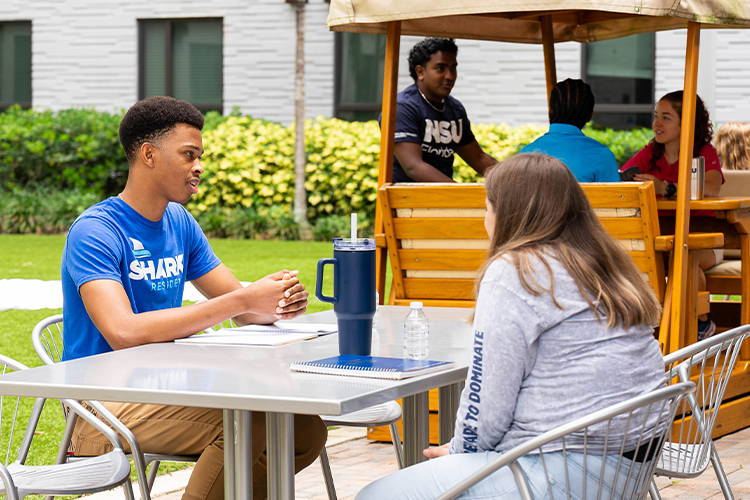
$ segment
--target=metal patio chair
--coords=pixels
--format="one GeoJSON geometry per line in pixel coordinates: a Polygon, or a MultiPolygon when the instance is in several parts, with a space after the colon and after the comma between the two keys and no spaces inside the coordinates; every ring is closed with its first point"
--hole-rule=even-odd
{"type": "Polygon", "coordinates": [[[596,499],[643,500],[649,490],[656,461],[652,459],[660,453],[668,428],[683,397],[695,393],[695,383],[682,381],[603,409],[547,432],[508,451],[480,469],[440,496],[436,500],[451,500],[506,465],[510,467],[518,486],[520,495],[524,500],[532,500],[531,489],[517,459],[529,453],[539,453],[547,481],[545,487],[550,498],[571,498],[571,477],[578,473],[588,481],[581,481],[584,491],[576,491],[577,495],[588,500],[596,499]],[[567,443],[573,438],[583,442],[583,470],[579,472],[567,466],[563,478],[550,478],[545,463],[545,446],[554,443],[565,452],[569,450],[567,443]],[[614,419],[625,423],[626,429],[637,432],[637,439],[617,438],[609,434],[614,419]],[[605,461],[599,466],[590,468],[586,466],[588,457],[610,455],[617,458],[617,468],[605,470],[605,461]],[[589,429],[594,426],[605,433],[605,439],[589,439],[589,429]],[[599,479],[606,473],[615,479],[613,486],[609,488],[599,479]],[[558,490],[564,489],[566,494],[553,495],[553,482],[558,490]]]}
{"type": "MultiPolygon", "coordinates": [[[[47,465],[26,465],[29,452],[45,402],[45,398],[36,398],[31,406],[31,398],[12,397],[0,395],[0,447],[4,453],[0,461],[0,495],[5,495],[10,500],[19,500],[29,495],[79,495],[99,492],[123,485],[128,499],[133,500],[133,492],[130,480],[130,465],[123,451],[122,443],[114,431],[75,401],[69,400],[62,400],[66,405],[100,431],[113,443],[114,450],[104,455],[83,459],[74,463],[47,465]],[[22,436],[14,435],[16,427],[20,429],[29,412],[28,423],[22,436]]],[[[28,369],[26,366],[6,356],[0,355],[0,369],[2,374],[28,369]]]]}
{"type": "MultiPolygon", "coordinates": [[[[354,412],[338,416],[320,415],[326,426],[340,426],[367,427],[388,425],[399,469],[403,469],[403,454],[397,422],[401,419],[402,410],[398,403],[393,401],[376,405],[354,412]]],[[[319,455],[329,500],[337,500],[337,496],[325,446],[319,455]]]]}
{"type": "MultiPolygon", "coordinates": [[[[722,399],[743,342],[750,333],[750,325],[746,325],[713,336],[667,355],[664,360],[669,381],[694,381],[697,388],[695,394],[688,395],[677,412],[677,420],[671,429],[655,470],[655,475],[673,478],[691,478],[699,476],[712,463],[724,497],[729,500],[734,498],[711,437],[716,423],[722,399]]],[[[651,497],[655,500],[660,498],[656,485],[652,482],[651,497]]]]}
{"type": "MultiPolygon", "coordinates": [[[[153,487],[158,471],[161,462],[196,462],[200,456],[165,455],[143,452],[131,431],[99,401],[85,401],[88,405],[126,440],[131,450],[127,457],[133,460],[142,500],[150,500],[150,493],[153,487]]],[[[39,322],[32,331],[32,343],[39,358],[46,364],[53,364],[61,361],[63,350],[63,317],[61,314],[48,317],[39,322]]],[[[58,452],[57,463],[64,463],[77,458],[68,454],[74,428],[78,415],[74,412],[69,412],[66,403],[61,405],[64,418],[66,422],[65,433],[58,452]]]]}

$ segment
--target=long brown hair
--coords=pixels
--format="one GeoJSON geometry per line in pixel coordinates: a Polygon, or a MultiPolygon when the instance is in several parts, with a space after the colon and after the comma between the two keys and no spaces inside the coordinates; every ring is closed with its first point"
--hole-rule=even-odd
{"type": "Polygon", "coordinates": [[[522,286],[530,293],[537,296],[548,291],[557,306],[561,307],[554,297],[554,277],[547,258],[552,257],[559,261],[575,281],[598,319],[601,312],[607,318],[607,328],[620,324],[624,328],[640,324],[655,325],[659,320],[661,308],[655,295],[629,256],[604,229],[597,218],[586,196],[570,170],[559,160],[541,154],[522,154],[510,158],[492,169],[486,177],[487,199],[496,216],[493,234],[487,258],[479,273],[476,283],[476,293],[489,264],[502,257],[516,266],[522,286]],[[534,279],[534,262],[541,262],[549,277],[549,289],[534,279]]]}
{"type": "Polygon", "coordinates": [[[729,170],[750,170],[750,124],[742,122],[728,122],[721,126],[716,135],[715,144],[721,163],[721,168],[729,170]]]}
{"type": "MultiPolygon", "coordinates": [[[[710,143],[713,137],[713,126],[710,120],[708,111],[700,97],[696,95],[696,105],[694,135],[693,157],[699,156],[701,150],[705,145],[710,143]]],[[[680,121],[682,116],[683,94],[682,90],[669,93],[663,96],[658,102],[665,101],[670,103],[677,114],[680,121]]],[[[656,164],[657,160],[661,158],[664,152],[664,144],[660,144],[653,139],[649,143],[652,149],[652,156],[650,160],[650,164],[652,168],[657,168],[656,164]]]]}

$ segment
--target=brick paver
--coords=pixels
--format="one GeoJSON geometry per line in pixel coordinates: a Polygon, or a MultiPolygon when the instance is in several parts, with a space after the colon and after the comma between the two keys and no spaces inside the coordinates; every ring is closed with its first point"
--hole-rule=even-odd
{"type": "MultiPolygon", "coordinates": [[[[362,437],[351,440],[328,445],[328,454],[339,500],[352,500],[364,486],[377,479],[398,470],[394,452],[391,443],[378,443],[366,440],[363,430],[362,437]]],[[[736,500],[750,500],[750,428],[718,439],[715,443],[731,485],[736,500]]],[[[712,467],[710,465],[708,470],[698,478],[690,479],[673,479],[659,477],[656,481],[663,499],[698,500],[722,500],[723,496],[712,467]]],[[[296,498],[300,500],[327,500],[327,495],[319,462],[318,460],[295,477],[296,498]]],[[[180,500],[182,492],[172,489],[170,493],[153,495],[155,500],[180,500]]],[[[183,481],[186,482],[187,475],[183,472],[183,481]]],[[[98,498],[94,500],[110,500],[107,498],[98,498]]],[[[118,500],[123,496],[115,494],[118,500]]]]}

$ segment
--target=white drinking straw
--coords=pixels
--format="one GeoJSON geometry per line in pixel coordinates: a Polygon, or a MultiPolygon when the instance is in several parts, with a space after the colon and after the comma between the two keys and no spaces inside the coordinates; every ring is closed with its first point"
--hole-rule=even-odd
{"type": "Polygon", "coordinates": [[[351,240],[352,242],[356,242],[357,238],[357,213],[352,213],[351,216],[351,240]]]}

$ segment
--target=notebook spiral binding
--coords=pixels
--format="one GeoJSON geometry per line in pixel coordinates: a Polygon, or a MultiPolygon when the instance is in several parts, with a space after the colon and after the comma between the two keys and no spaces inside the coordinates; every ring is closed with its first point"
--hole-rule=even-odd
{"type": "Polygon", "coordinates": [[[299,366],[311,367],[319,369],[346,371],[352,370],[361,371],[375,372],[382,373],[397,372],[398,370],[392,368],[388,369],[379,368],[362,366],[350,366],[345,368],[332,364],[320,364],[313,362],[297,362],[293,364],[299,366]]]}

